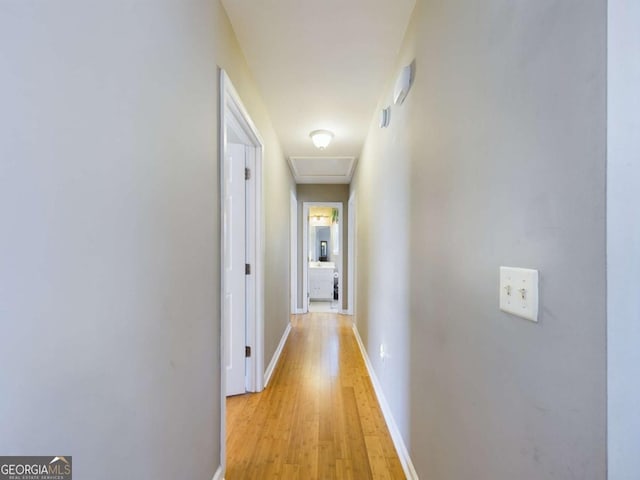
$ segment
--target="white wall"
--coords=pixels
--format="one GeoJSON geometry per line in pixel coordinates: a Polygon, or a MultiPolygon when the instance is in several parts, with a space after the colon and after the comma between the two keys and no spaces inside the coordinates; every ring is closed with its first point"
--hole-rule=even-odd
{"type": "Polygon", "coordinates": [[[640,220],[639,214],[640,196],[640,105],[640,3],[632,0],[608,0],[608,57],[607,218],[608,364],[608,480],[635,480],[640,478],[640,457],[637,450],[640,445],[640,384],[638,380],[640,365],[640,220]]]}
{"type": "MultiPolygon", "coordinates": [[[[265,213],[265,336],[264,366],[267,366],[275,353],[284,332],[290,320],[290,264],[291,260],[290,245],[290,198],[291,192],[295,192],[296,185],[272,128],[270,126],[271,135],[264,136],[267,146],[271,145],[271,154],[266,156],[266,166],[263,186],[265,199],[264,205],[265,213]]],[[[263,124],[270,124],[267,119],[263,124]]]]}
{"type": "MultiPolygon", "coordinates": [[[[374,119],[351,186],[357,192],[357,324],[420,478],[497,480],[571,478],[600,480],[606,477],[606,329],[605,280],[606,44],[606,4],[605,0],[516,2],[497,0],[484,2],[419,0],[396,68],[415,60],[415,83],[403,106],[392,106],[390,128],[381,131],[374,119]],[[498,270],[501,265],[540,269],[540,321],[536,324],[498,311],[498,270]],[[381,343],[388,354],[383,363],[378,354],[381,343]]],[[[389,105],[393,78],[378,107],[389,105]]]]}
{"type": "MultiPolygon", "coordinates": [[[[218,65],[227,70],[266,141],[267,182],[285,187],[283,193],[265,193],[266,208],[280,205],[274,198],[284,197],[284,211],[276,222],[288,224],[288,190],[294,189],[289,171],[227,19],[218,1],[109,2],[65,0],[54,2],[6,0],[0,6],[0,323],[4,343],[0,351],[0,416],[2,423],[0,450],[4,454],[73,454],[75,476],[99,480],[115,478],[210,479],[220,463],[219,323],[218,100],[218,65]]],[[[280,337],[287,321],[288,295],[286,286],[280,296],[271,296],[264,342],[280,337]]],[[[288,251],[286,225],[280,236],[267,236],[267,268],[281,256],[286,279],[288,251]]]]}

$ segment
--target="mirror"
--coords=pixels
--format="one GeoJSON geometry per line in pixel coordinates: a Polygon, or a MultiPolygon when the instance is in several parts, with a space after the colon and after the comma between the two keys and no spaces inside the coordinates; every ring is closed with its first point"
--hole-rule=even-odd
{"type": "Polygon", "coordinates": [[[338,227],[336,226],[316,226],[310,225],[309,230],[309,262],[334,262],[337,260],[339,252],[335,247],[335,235],[333,231],[338,227]]]}
{"type": "Polygon", "coordinates": [[[327,241],[321,239],[320,244],[320,250],[319,261],[324,262],[328,261],[327,252],[327,241]]]}

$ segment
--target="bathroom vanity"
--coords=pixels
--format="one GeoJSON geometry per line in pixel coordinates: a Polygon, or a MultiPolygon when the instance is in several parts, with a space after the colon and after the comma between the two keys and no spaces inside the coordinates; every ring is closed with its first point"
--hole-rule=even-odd
{"type": "Polygon", "coordinates": [[[309,262],[309,277],[308,281],[309,285],[309,296],[310,300],[332,300],[334,296],[334,280],[335,262],[309,262]]]}

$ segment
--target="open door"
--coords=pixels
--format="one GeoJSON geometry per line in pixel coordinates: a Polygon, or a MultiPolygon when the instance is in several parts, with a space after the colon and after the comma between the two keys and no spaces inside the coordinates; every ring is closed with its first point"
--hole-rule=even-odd
{"type": "Polygon", "coordinates": [[[224,187],[225,208],[223,222],[226,237],[224,243],[224,306],[223,315],[225,342],[225,352],[224,364],[226,371],[226,396],[245,393],[246,378],[245,363],[246,328],[246,269],[246,182],[245,178],[246,150],[245,145],[229,143],[224,160],[224,187]]]}

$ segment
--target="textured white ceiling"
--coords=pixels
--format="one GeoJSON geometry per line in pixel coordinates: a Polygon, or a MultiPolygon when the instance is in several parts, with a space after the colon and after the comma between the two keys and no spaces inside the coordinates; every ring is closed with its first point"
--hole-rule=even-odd
{"type": "Polygon", "coordinates": [[[247,61],[268,109],[286,156],[358,157],[378,100],[392,71],[415,1],[406,0],[222,0],[247,61]],[[314,129],[329,129],[336,134],[329,148],[321,152],[314,147],[308,135],[314,129]]]}

